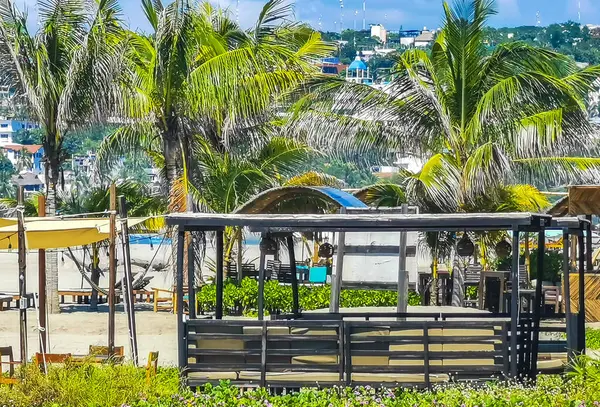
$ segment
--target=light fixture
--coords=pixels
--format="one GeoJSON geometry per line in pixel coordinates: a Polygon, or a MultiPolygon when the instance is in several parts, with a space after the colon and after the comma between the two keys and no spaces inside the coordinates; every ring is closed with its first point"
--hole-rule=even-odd
{"type": "Polygon", "coordinates": [[[473,243],[468,236],[469,235],[465,232],[460,240],[457,244],[457,252],[459,256],[464,257],[469,257],[473,255],[475,250],[474,244],[473,243]]]}

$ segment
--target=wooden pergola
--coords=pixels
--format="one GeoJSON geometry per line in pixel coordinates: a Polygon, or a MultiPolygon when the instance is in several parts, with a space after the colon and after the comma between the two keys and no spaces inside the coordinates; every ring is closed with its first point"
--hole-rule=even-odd
{"type": "MultiPolygon", "coordinates": [[[[515,291],[511,299],[510,326],[510,376],[517,377],[517,355],[520,312],[518,267],[519,263],[519,234],[523,232],[537,233],[539,246],[538,273],[540,282],[543,275],[543,259],[545,243],[545,231],[549,229],[561,229],[566,236],[577,235],[580,242],[580,273],[584,272],[583,231],[589,222],[576,218],[552,219],[550,215],[525,213],[482,214],[389,214],[277,215],[212,214],[188,213],[178,213],[167,216],[167,224],[178,227],[177,288],[177,302],[183,303],[184,285],[184,234],[191,231],[216,232],[216,298],[215,320],[223,319],[223,232],[226,227],[247,227],[254,232],[260,232],[265,237],[274,235],[287,239],[292,273],[293,305],[292,319],[300,316],[292,234],[296,232],[364,232],[451,231],[512,231],[513,259],[511,275],[512,286],[515,291]]],[[[535,377],[542,305],[542,285],[538,283],[534,303],[532,324],[533,340],[530,357],[531,371],[535,377]]],[[[186,325],[183,314],[183,307],[178,307],[179,362],[180,368],[187,368],[186,325]]],[[[261,253],[259,276],[258,311],[260,320],[264,320],[264,305],[265,253],[261,253]]],[[[189,298],[194,298],[194,262],[188,261],[189,298]]],[[[189,317],[196,327],[204,323],[197,319],[194,301],[190,301],[189,317]]],[[[581,331],[584,312],[580,312],[576,330],[581,331]]],[[[578,349],[584,349],[581,343],[585,338],[580,331],[578,349]]],[[[331,320],[338,320],[334,314],[328,314],[331,320]]],[[[473,313],[465,313],[464,317],[469,318],[473,313]]],[[[566,246],[569,239],[564,239],[566,246]]],[[[566,294],[568,302],[569,289],[566,294]]],[[[568,322],[571,329],[573,324],[568,322]]]]}

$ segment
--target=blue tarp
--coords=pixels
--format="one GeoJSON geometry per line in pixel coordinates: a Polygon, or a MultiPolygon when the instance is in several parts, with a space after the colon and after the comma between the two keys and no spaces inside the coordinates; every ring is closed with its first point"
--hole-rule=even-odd
{"type": "Polygon", "coordinates": [[[339,204],[340,207],[351,208],[368,208],[368,206],[353,195],[338,189],[331,187],[315,187],[311,189],[318,190],[339,204]]]}

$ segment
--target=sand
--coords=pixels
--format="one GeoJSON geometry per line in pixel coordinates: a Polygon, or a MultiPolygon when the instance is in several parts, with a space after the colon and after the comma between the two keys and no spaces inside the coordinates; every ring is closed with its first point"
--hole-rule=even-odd
{"type": "MultiPolygon", "coordinates": [[[[99,306],[99,312],[92,312],[86,311],[87,306],[63,307],[63,313],[49,316],[49,353],[70,353],[80,355],[88,354],[89,345],[106,345],[108,338],[108,315],[106,306],[99,306]]],[[[138,348],[141,363],[145,363],[149,352],[154,351],[159,351],[159,364],[164,366],[177,365],[177,347],[176,316],[166,311],[155,313],[150,310],[136,311],[136,321],[138,337],[138,348]]],[[[0,312],[0,346],[12,346],[15,356],[19,359],[19,312],[14,310],[0,312]]],[[[126,315],[119,306],[116,318],[116,332],[115,345],[124,346],[126,355],[130,355],[130,351],[126,315]]],[[[28,354],[31,358],[39,349],[36,311],[30,309],[27,314],[28,322],[28,354]]]]}

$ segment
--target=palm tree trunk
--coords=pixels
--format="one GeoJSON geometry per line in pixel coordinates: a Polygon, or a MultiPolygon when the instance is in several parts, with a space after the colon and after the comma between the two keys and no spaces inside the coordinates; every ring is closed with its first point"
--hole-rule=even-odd
{"type": "MultiPolygon", "coordinates": [[[[58,288],[58,256],[56,250],[46,251],[46,289],[47,309],[52,314],[56,314],[60,313],[60,306],[58,288]]],[[[57,167],[54,171],[51,167],[48,183],[47,200],[47,213],[51,216],[56,216],[57,192],[57,186],[58,174],[57,167]]]]}
{"type": "MultiPolygon", "coordinates": [[[[91,258],[92,262],[91,273],[91,278],[92,282],[98,285],[100,276],[99,263],[99,250],[98,243],[92,243],[92,253],[91,258]]],[[[98,291],[93,287],[90,300],[90,311],[97,311],[98,301],[98,291]]]]}
{"type": "MultiPolygon", "coordinates": [[[[175,136],[169,132],[165,132],[168,133],[163,136],[163,150],[165,162],[165,168],[166,184],[170,195],[169,212],[181,212],[186,209],[182,207],[182,203],[177,201],[175,193],[174,195],[175,182],[177,178],[177,145],[175,136]]],[[[174,227],[170,232],[171,236],[171,252],[172,266],[173,284],[175,284],[177,273],[177,244],[178,234],[174,227]]]]}

